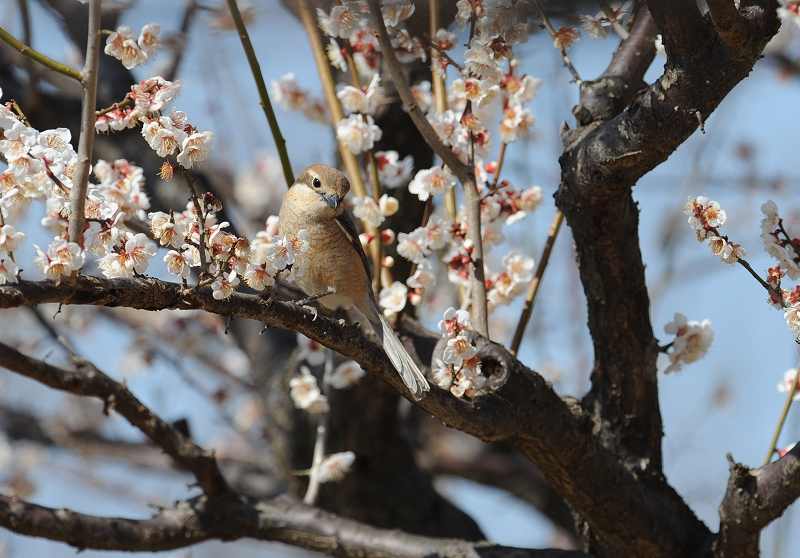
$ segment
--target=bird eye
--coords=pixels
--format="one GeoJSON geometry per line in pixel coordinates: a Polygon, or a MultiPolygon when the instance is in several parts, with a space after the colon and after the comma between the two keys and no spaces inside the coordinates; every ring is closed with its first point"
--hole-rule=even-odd
{"type": "Polygon", "coordinates": [[[312,184],[314,188],[320,188],[321,186],[321,182],[319,178],[315,177],[312,181],[312,184]]]}

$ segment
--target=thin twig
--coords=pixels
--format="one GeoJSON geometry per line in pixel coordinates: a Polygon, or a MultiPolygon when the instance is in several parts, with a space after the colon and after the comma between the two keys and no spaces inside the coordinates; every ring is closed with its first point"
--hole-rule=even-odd
{"type": "Polygon", "coordinates": [[[294,176],[286,147],[286,143],[279,126],[271,103],[261,69],[247,30],[240,13],[236,0],[227,0],[228,7],[235,25],[257,87],[261,105],[266,117],[280,157],[284,177],[288,188],[294,183],[294,176]]]}
{"type": "Polygon", "coordinates": [[[398,60],[390,41],[378,0],[369,0],[368,3],[384,56],[386,66],[399,95],[411,119],[422,136],[432,149],[452,171],[464,187],[468,236],[473,246],[472,259],[474,266],[474,276],[471,282],[471,311],[473,324],[477,332],[488,338],[488,317],[485,278],[483,246],[481,233],[480,200],[475,181],[474,169],[460,161],[453,151],[444,144],[416,103],[404,75],[402,66],[398,60]]]}
{"type": "MultiPolygon", "coordinates": [[[[327,432],[326,431],[327,413],[323,413],[318,416],[317,423],[315,441],[309,479],[309,483],[303,500],[305,504],[314,505],[318,495],[320,483],[320,467],[325,457],[327,432]]],[[[333,372],[333,363],[334,353],[331,349],[326,349],[325,369],[321,385],[321,389],[324,395],[328,379],[333,372]]]]}
{"type": "Polygon", "coordinates": [[[762,465],[767,465],[770,461],[774,453],[789,412],[793,402],[794,397],[800,389],[800,371],[796,375],[791,388],[788,392],[779,418],[772,435],[768,452],[762,465]]]}
{"type": "Polygon", "coordinates": [[[550,227],[542,254],[529,287],[524,307],[515,331],[511,346],[511,353],[516,356],[522,341],[525,330],[532,314],[541,281],[548,264],[552,250],[563,222],[563,213],[559,210],[557,210],[550,227]]]}
{"type": "Polygon", "coordinates": [[[179,168],[181,168],[187,184],[191,192],[191,197],[196,215],[198,224],[199,244],[196,248],[198,249],[201,268],[201,275],[198,280],[202,279],[202,273],[209,273],[206,250],[205,225],[206,216],[199,202],[199,193],[195,183],[194,178],[189,170],[184,169],[180,165],[179,168]]]}
{"type": "Polygon", "coordinates": [[[70,212],[68,229],[69,240],[83,246],[83,234],[85,222],[85,205],[95,136],[96,102],[98,75],[99,55],[101,39],[100,27],[101,21],[101,0],[90,0],[88,23],[85,63],[82,73],[84,89],[82,103],[81,127],[77,157],[77,169],[76,178],[70,193],[70,212]]]}
{"type": "MultiPolygon", "coordinates": [[[[434,107],[437,114],[442,114],[447,110],[448,104],[445,79],[438,70],[439,63],[438,59],[441,53],[436,48],[431,48],[431,75],[432,89],[434,101],[434,107]]],[[[439,28],[439,0],[430,0],[429,4],[430,36],[432,41],[439,28]]],[[[445,193],[445,204],[447,212],[451,220],[455,220],[457,215],[456,196],[455,190],[451,188],[445,193]]]]}
{"type": "Polygon", "coordinates": [[[600,0],[601,9],[604,14],[611,24],[616,34],[623,40],[627,39],[629,35],[628,30],[620,23],[613,7],[605,0],[600,0]]]}
{"type": "Polygon", "coordinates": [[[497,166],[495,171],[495,175],[492,183],[490,187],[490,192],[495,191],[499,182],[500,176],[504,165],[507,146],[507,143],[501,142],[498,158],[497,166]]]}
{"type": "Polygon", "coordinates": [[[28,46],[17,39],[6,30],[0,26],[0,39],[19,52],[23,55],[41,64],[51,70],[69,77],[79,82],[83,83],[84,79],[81,72],[65,64],[55,61],[42,53],[28,46]]]}
{"type": "MultiPolygon", "coordinates": [[[[580,84],[582,81],[578,72],[570,58],[565,47],[561,46],[559,48],[564,65],[568,70],[576,83],[580,84]]],[[[540,3],[539,0],[533,0],[533,4],[539,13],[541,19],[544,26],[553,39],[555,39],[557,35],[557,31],[550,21],[540,3]]]]}
{"type": "Polygon", "coordinates": [[[118,101],[107,107],[103,109],[97,110],[95,114],[97,118],[115,110],[116,110],[133,106],[133,99],[127,95],[122,101],[118,101]]]}

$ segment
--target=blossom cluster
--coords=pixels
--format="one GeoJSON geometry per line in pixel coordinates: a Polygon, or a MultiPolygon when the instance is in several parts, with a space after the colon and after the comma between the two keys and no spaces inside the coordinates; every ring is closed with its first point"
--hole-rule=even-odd
{"type": "Polygon", "coordinates": [[[487,385],[487,380],[482,372],[482,368],[477,348],[472,340],[471,323],[468,313],[462,309],[450,308],[446,309],[442,320],[438,324],[445,343],[444,348],[439,358],[434,359],[432,370],[432,381],[441,388],[449,390],[455,397],[475,397],[485,392],[487,385]]]}
{"type": "Polygon", "coordinates": [[[696,361],[703,357],[707,352],[714,339],[714,333],[709,320],[697,321],[687,321],[686,316],[680,313],[675,313],[673,320],[664,327],[665,332],[675,336],[667,354],[670,364],[665,370],[665,374],[682,370],[683,364],[688,364],[696,361]]]}
{"type": "Polygon", "coordinates": [[[271,86],[271,91],[273,100],[286,110],[300,111],[308,118],[313,121],[323,123],[327,123],[329,119],[327,111],[321,100],[315,98],[307,91],[302,88],[298,83],[293,73],[287,73],[277,80],[273,80],[271,86]]]}
{"type": "Polygon", "coordinates": [[[186,113],[181,111],[174,111],[169,115],[164,115],[162,111],[178,94],[181,82],[172,82],[156,75],[132,86],[124,100],[97,118],[95,126],[98,132],[118,131],[142,125],[142,136],[159,157],[170,157],[177,153],[176,162],[188,170],[208,158],[213,133],[209,131],[199,131],[188,120],[186,113]]]}
{"type": "Polygon", "coordinates": [[[792,280],[797,281],[800,277],[800,235],[795,235],[780,216],[776,204],[770,200],[760,206],[763,217],[761,223],[761,237],[765,251],[776,260],[777,264],[768,269],[766,281],[770,288],[768,302],[777,309],[782,309],[788,326],[796,339],[800,339],[800,284],[796,285],[790,289],[784,287],[783,280],[787,277],[792,280]]]}
{"type": "Polygon", "coordinates": [[[701,242],[707,240],[712,253],[720,258],[724,263],[733,264],[746,255],[741,245],[731,241],[724,235],[720,233],[719,228],[727,221],[727,214],[720,206],[718,202],[711,200],[704,196],[689,197],[683,212],[688,215],[688,222],[694,229],[697,240],[701,242]]]}
{"type": "Polygon", "coordinates": [[[160,25],[151,23],[145,25],[141,30],[138,38],[134,40],[131,28],[127,26],[120,26],[108,36],[104,50],[105,54],[109,55],[119,60],[129,70],[144,63],[155,53],[159,46],[160,25]]]}
{"type": "Polygon", "coordinates": [[[800,27],[800,0],[781,0],[781,4],[777,10],[779,18],[784,21],[791,21],[800,27]]]}

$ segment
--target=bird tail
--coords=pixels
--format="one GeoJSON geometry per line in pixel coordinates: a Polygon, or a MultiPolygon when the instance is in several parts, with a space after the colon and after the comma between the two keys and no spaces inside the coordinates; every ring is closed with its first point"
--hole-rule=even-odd
{"type": "Polygon", "coordinates": [[[384,350],[414,399],[419,400],[423,398],[425,393],[429,391],[430,387],[424,375],[407,351],[387,320],[373,302],[371,312],[366,315],[376,335],[381,339],[384,350]]]}

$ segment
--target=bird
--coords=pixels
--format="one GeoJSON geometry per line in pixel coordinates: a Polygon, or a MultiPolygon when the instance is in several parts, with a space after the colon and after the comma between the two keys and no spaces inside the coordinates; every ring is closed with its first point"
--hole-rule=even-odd
{"type": "Polygon", "coordinates": [[[421,400],[430,388],[425,376],[400,341],[376,302],[368,259],[361,245],[355,224],[342,203],[350,188],[349,180],[344,173],[335,168],[315,163],[304,170],[285,193],[279,215],[279,233],[287,238],[296,237],[301,230],[307,231],[308,250],[299,257],[300,272],[295,274],[295,282],[308,295],[318,298],[320,305],[329,310],[343,309],[351,314],[361,315],[381,342],[385,353],[415,400],[421,400]]]}

